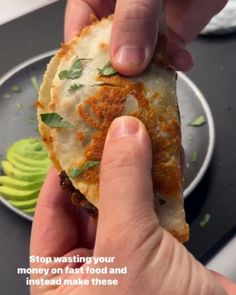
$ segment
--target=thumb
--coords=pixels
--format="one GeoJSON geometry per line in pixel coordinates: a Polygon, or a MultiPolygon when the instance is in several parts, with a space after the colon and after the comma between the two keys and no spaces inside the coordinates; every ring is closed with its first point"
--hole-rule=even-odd
{"type": "Polygon", "coordinates": [[[113,25],[111,39],[111,49],[110,53],[113,66],[122,74],[130,76],[139,74],[144,71],[153,55],[157,39],[158,31],[159,14],[160,12],[161,0],[117,0],[113,25]]]}
{"type": "Polygon", "coordinates": [[[117,229],[128,232],[131,227],[140,223],[140,220],[145,221],[152,216],[155,221],[157,220],[154,210],[154,206],[151,173],[151,147],[150,140],[144,126],[141,121],[133,117],[123,116],[114,120],[108,132],[103,153],[100,171],[100,187],[99,210],[99,217],[97,235],[97,240],[104,239],[104,236],[109,236],[114,230],[117,234],[117,229]]]}

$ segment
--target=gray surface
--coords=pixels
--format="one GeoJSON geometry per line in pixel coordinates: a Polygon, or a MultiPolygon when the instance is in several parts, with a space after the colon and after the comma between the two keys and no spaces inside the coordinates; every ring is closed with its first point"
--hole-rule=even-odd
{"type": "Polygon", "coordinates": [[[207,265],[208,268],[212,270],[216,271],[220,273],[234,281],[236,284],[236,235],[234,238],[221,249],[217,255],[212,258],[207,265]]]}
{"type": "MultiPolygon", "coordinates": [[[[189,74],[203,92],[211,106],[216,125],[216,148],[211,166],[200,185],[186,201],[187,216],[191,226],[191,239],[187,246],[190,251],[201,261],[205,261],[214,254],[217,248],[230,237],[235,230],[236,186],[235,172],[236,164],[236,135],[234,131],[236,124],[236,109],[235,88],[236,66],[236,34],[225,38],[199,38],[191,44],[190,49],[194,56],[196,64],[195,68],[189,74]],[[208,227],[200,228],[199,223],[205,213],[211,213],[212,217],[208,227]]],[[[1,50],[0,59],[0,75],[4,73],[23,61],[38,54],[57,47],[62,40],[64,1],[59,2],[13,22],[0,27],[1,50]]],[[[5,295],[18,294],[27,294],[27,289],[22,278],[16,275],[16,266],[24,267],[27,263],[30,231],[30,223],[13,213],[2,205],[0,205],[0,254],[1,274],[0,278],[1,294],[5,295]]]]}
{"type": "MultiPolygon", "coordinates": [[[[1,50],[0,59],[0,75],[2,75],[16,65],[34,56],[46,51],[57,48],[63,40],[63,22],[65,1],[60,1],[55,5],[51,5],[0,27],[1,50]],[[53,31],[53,36],[49,33],[53,31]]],[[[30,238],[31,222],[26,220],[12,212],[0,203],[0,265],[0,291],[1,295],[28,294],[28,289],[25,285],[23,277],[16,275],[16,267],[26,267],[28,263],[29,242],[30,238]]],[[[6,140],[0,137],[1,142],[6,140]]],[[[0,126],[1,131],[5,126],[0,126]]]]}

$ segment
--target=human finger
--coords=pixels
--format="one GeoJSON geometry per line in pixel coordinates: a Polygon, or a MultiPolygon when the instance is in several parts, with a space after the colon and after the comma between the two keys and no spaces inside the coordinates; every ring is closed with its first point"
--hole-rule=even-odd
{"type": "MultiPolygon", "coordinates": [[[[118,235],[116,229],[121,227],[121,231],[127,231],[135,225],[142,224],[143,228],[145,224],[144,220],[153,220],[156,226],[158,224],[154,208],[153,188],[151,174],[151,146],[149,137],[143,124],[137,119],[133,117],[124,116],[114,120],[108,132],[103,154],[100,171],[100,190],[98,227],[96,244],[114,234],[118,235]]],[[[150,225],[147,221],[147,227],[150,225]]]]}
{"type": "Polygon", "coordinates": [[[186,71],[190,70],[193,66],[193,60],[191,55],[185,48],[185,42],[175,33],[169,29],[168,32],[168,55],[170,59],[171,64],[178,70],[181,71],[186,71]]]}
{"type": "Polygon", "coordinates": [[[76,208],[71,202],[69,194],[61,189],[58,176],[54,168],[52,168],[47,177],[41,190],[34,217],[31,236],[31,242],[30,249],[31,255],[48,256],[61,256],[75,248],[82,247],[92,246],[92,242],[91,240],[95,238],[94,230],[95,224],[91,225],[91,221],[84,212],[76,213],[76,208]]]}
{"type": "Polygon", "coordinates": [[[104,1],[96,0],[85,0],[87,1],[79,0],[68,0],[65,12],[65,17],[64,36],[65,42],[69,41],[75,36],[86,26],[90,24],[91,15],[95,15],[98,19],[105,17],[114,12],[115,4],[115,0],[104,1]]]}
{"type": "Polygon", "coordinates": [[[141,0],[137,1],[129,0],[117,0],[112,30],[110,53],[113,66],[122,74],[129,76],[140,74],[148,65],[153,55],[157,41],[159,17],[161,9],[161,0],[141,0]]]}
{"type": "Polygon", "coordinates": [[[64,36],[65,42],[68,42],[81,31],[84,27],[90,23],[90,16],[93,12],[92,8],[85,3],[85,2],[78,0],[69,0],[66,7],[65,14],[64,36]]]}
{"type": "Polygon", "coordinates": [[[195,0],[189,1],[183,0],[179,1],[167,0],[165,3],[165,7],[166,19],[167,27],[170,29],[186,43],[192,41],[199,33],[215,14],[219,12],[223,8],[227,2],[227,0],[217,0],[213,1],[211,0],[201,1],[195,0]]]}

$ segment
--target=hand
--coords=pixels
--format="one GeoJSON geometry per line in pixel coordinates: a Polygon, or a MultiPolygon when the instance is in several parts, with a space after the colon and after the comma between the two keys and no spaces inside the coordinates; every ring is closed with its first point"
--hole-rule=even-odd
{"type": "MultiPolygon", "coordinates": [[[[31,287],[31,295],[56,294],[79,294],[83,295],[100,294],[104,295],[109,294],[118,295],[122,294],[149,295],[156,294],[167,295],[226,295],[226,291],[210,272],[194,259],[180,243],[160,226],[154,210],[151,174],[151,147],[149,138],[144,126],[139,120],[131,117],[122,117],[114,120],[107,135],[100,171],[100,186],[99,215],[96,238],[94,231],[95,227],[91,220],[82,218],[81,213],[77,217],[68,198],[60,189],[58,179],[54,170],[50,172],[41,192],[35,214],[32,231],[30,253],[37,256],[70,256],[78,254],[82,256],[107,256],[116,257],[114,267],[128,266],[128,275],[123,275],[117,286],[38,286],[31,287]]],[[[221,280],[230,294],[236,294],[236,287],[225,278],[221,280]]],[[[67,277],[78,279],[79,275],[68,275],[67,277]]],[[[43,278],[42,274],[31,278],[43,278]]],[[[32,267],[41,266],[34,263],[32,267]]],[[[80,267],[75,264],[69,267],[80,267]]],[[[50,275],[50,279],[57,276],[50,275]]]]}
{"type": "MultiPolygon", "coordinates": [[[[68,0],[65,16],[65,41],[67,42],[74,36],[81,31],[81,29],[90,23],[90,15],[94,14],[99,18],[105,17],[115,12],[111,38],[110,55],[113,66],[122,74],[130,76],[139,74],[146,68],[149,63],[155,49],[158,34],[158,30],[162,0],[68,0]]],[[[193,64],[191,56],[184,48],[189,41],[193,40],[214,15],[222,9],[228,0],[207,0],[203,1],[195,0],[165,0],[166,23],[168,28],[169,42],[169,52],[170,58],[174,66],[179,70],[185,71],[190,69],[193,64]]]]}

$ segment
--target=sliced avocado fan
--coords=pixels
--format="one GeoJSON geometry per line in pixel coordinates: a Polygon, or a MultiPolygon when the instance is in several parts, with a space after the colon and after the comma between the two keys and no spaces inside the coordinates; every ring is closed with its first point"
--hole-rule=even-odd
{"type": "Polygon", "coordinates": [[[50,167],[51,163],[47,155],[47,153],[43,143],[39,138],[27,138],[16,142],[8,148],[6,155],[6,159],[1,162],[3,175],[0,176],[0,195],[8,201],[13,206],[28,214],[34,214],[38,196],[42,185],[50,167]]]}

